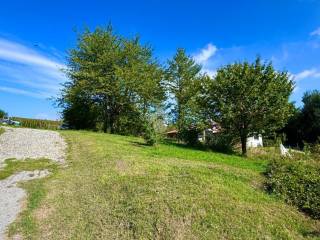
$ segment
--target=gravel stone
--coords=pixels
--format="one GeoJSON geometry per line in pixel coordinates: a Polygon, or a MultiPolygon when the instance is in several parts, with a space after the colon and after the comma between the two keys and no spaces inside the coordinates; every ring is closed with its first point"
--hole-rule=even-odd
{"type": "Polygon", "coordinates": [[[23,202],[22,201],[26,196],[26,191],[18,187],[17,188],[17,183],[21,182],[45,177],[50,174],[48,170],[37,170],[33,171],[26,171],[20,172],[9,177],[4,180],[0,181],[0,239],[5,239],[5,233],[7,226],[13,222],[16,218],[21,210],[23,202]]]}
{"type": "Polygon", "coordinates": [[[4,127],[5,131],[0,137],[0,168],[6,159],[13,158],[21,160],[29,158],[32,159],[44,158],[63,163],[65,156],[66,143],[59,133],[54,131],[43,130],[23,128],[16,128],[4,127]]]}
{"type": "MultiPolygon", "coordinates": [[[[0,170],[4,165],[4,161],[9,158],[14,158],[18,160],[46,158],[60,163],[64,163],[65,157],[66,144],[63,138],[57,132],[45,130],[41,130],[21,128],[15,128],[5,127],[5,132],[0,135],[0,170]]],[[[21,210],[22,210],[23,200],[26,196],[26,192],[16,184],[20,182],[46,177],[50,172],[47,170],[36,170],[34,171],[23,171],[15,174],[1,181],[0,182],[0,240],[5,239],[6,235],[5,234],[7,228],[16,218],[21,210]]]]}

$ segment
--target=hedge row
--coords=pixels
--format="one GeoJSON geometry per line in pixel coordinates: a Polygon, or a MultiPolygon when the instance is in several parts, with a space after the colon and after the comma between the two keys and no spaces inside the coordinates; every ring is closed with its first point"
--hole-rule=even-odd
{"type": "Polygon", "coordinates": [[[320,166],[310,165],[300,161],[279,160],[275,160],[270,163],[267,172],[267,187],[270,192],[277,195],[281,197],[290,204],[296,205],[299,209],[305,212],[311,216],[316,219],[320,219],[320,166]]]}

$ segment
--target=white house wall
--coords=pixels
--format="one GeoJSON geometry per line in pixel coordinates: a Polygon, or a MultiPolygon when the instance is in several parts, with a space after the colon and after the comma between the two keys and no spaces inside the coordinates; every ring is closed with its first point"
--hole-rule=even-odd
{"type": "Polygon", "coordinates": [[[263,146],[263,142],[262,137],[260,134],[257,140],[255,137],[251,137],[247,138],[247,147],[250,148],[262,147],[263,146]]]}

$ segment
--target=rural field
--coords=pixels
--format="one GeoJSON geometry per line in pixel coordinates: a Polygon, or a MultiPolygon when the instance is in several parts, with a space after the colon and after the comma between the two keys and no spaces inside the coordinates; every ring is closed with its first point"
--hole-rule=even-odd
{"type": "Polygon", "coordinates": [[[191,149],[179,145],[162,143],[152,147],[146,146],[140,138],[81,131],[60,131],[68,144],[66,165],[57,165],[44,160],[25,162],[10,162],[2,172],[6,170],[10,172],[37,169],[48,169],[53,173],[48,177],[27,182],[22,185],[28,193],[25,209],[15,223],[11,224],[8,232],[10,237],[23,236],[27,239],[319,239],[320,222],[312,219],[275,197],[266,193],[264,189],[264,173],[268,161],[191,149]]]}
{"type": "Polygon", "coordinates": [[[2,1],[0,15],[0,240],[74,240],[119,239],[200,240],[303,239],[320,239],[320,1],[313,0],[169,1],[97,1],[63,1],[2,1]]]}

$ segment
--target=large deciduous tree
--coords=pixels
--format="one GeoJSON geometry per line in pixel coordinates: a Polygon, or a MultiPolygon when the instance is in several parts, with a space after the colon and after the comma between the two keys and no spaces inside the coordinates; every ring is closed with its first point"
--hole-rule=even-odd
{"type": "Polygon", "coordinates": [[[146,45],[141,44],[138,37],[128,39],[114,33],[110,25],[106,28],[97,28],[92,32],[88,29],[79,35],[77,46],[69,51],[68,68],[66,71],[70,81],[66,84],[59,102],[64,109],[63,111],[64,119],[72,126],[91,128],[99,124],[104,132],[134,134],[140,131],[149,114],[160,104],[163,99],[164,93],[162,85],[162,70],[157,62],[153,57],[151,47],[146,45]]]}
{"type": "Polygon", "coordinates": [[[289,146],[303,148],[304,142],[308,143],[313,144],[318,142],[320,137],[320,93],[317,89],[313,91],[304,93],[302,100],[303,104],[304,104],[302,108],[296,109],[294,115],[291,117],[286,125],[280,132],[286,134],[286,144],[291,145],[289,146]]]}
{"type": "Polygon", "coordinates": [[[303,140],[309,143],[314,143],[319,140],[320,134],[320,91],[316,90],[313,91],[305,93],[302,99],[302,101],[304,105],[301,111],[301,120],[300,125],[302,129],[303,140]]]}
{"type": "Polygon", "coordinates": [[[168,61],[168,67],[166,71],[165,77],[167,89],[169,94],[172,99],[169,104],[172,105],[170,114],[171,114],[174,124],[176,124],[178,131],[181,132],[185,128],[189,126],[193,121],[194,113],[193,108],[200,84],[201,76],[200,72],[201,70],[201,66],[195,63],[192,57],[188,56],[185,51],[186,50],[179,48],[176,53],[172,59],[168,61]]]}
{"type": "Polygon", "coordinates": [[[276,71],[270,62],[266,64],[261,62],[260,57],[253,63],[245,62],[228,65],[218,69],[217,74],[214,80],[208,82],[203,99],[212,118],[221,124],[224,131],[240,138],[242,149],[242,154],[246,155],[247,149],[246,142],[248,137],[253,134],[272,132],[284,126],[291,113],[292,106],[289,102],[289,97],[294,87],[294,83],[290,78],[287,72],[276,71]]]}

